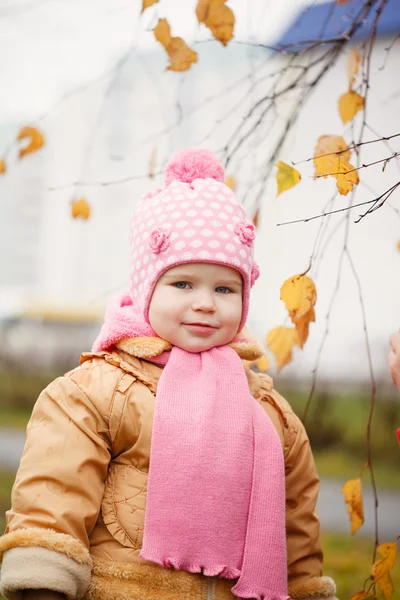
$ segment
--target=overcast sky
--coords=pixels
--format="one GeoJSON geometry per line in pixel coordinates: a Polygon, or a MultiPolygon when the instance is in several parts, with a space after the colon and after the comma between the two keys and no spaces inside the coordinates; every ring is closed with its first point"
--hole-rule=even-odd
{"type": "MultiPolygon", "coordinates": [[[[139,49],[146,47],[162,50],[154,40],[151,30],[159,17],[166,17],[171,23],[173,35],[180,35],[190,42],[204,38],[208,33],[204,26],[199,27],[195,17],[196,0],[165,0],[149,9],[141,16],[141,0],[0,0],[0,123],[5,123],[23,118],[33,120],[52,105],[66,91],[80,84],[88,82],[106,72],[132,44],[139,49]]],[[[307,0],[233,0],[227,4],[234,10],[237,21],[235,39],[271,42],[305,5],[311,3],[307,0]]]]}

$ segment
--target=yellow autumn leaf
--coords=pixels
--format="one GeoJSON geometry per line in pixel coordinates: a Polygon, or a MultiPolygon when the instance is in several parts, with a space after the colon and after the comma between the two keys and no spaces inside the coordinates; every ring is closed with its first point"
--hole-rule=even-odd
{"type": "Polygon", "coordinates": [[[309,325],[311,322],[315,322],[315,311],[313,306],[309,311],[297,319],[292,319],[298,333],[299,340],[299,344],[300,348],[303,348],[306,341],[307,341],[309,332],[309,325]]]}
{"type": "Polygon", "coordinates": [[[354,84],[355,78],[357,74],[359,69],[359,65],[361,61],[361,58],[359,54],[355,49],[351,49],[348,56],[347,66],[347,70],[349,82],[349,90],[351,90],[354,84]]]}
{"type": "Polygon", "coordinates": [[[301,174],[297,170],[283,162],[279,161],[275,166],[279,169],[276,174],[277,188],[277,197],[283,192],[293,187],[298,184],[301,179],[301,174]]]}
{"type": "Polygon", "coordinates": [[[385,600],[391,600],[392,597],[394,592],[394,587],[389,573],[386,573],[377,583],[383,595],[385,600]]]}
{"type": "Polygon", "coordinates": [[[362,494],[362,487],[361,478],[349,480],[343,485],[342,492],[348,506],[348,510],[351,526],[351,535],[354,535],[364,522],[364,516],[362,494]]]}
{"type": "Polygon", "coordinates": [[[20,149],[19,153],[19,157],[21,158],[40,149],[45,143],[44,138],[41,132],[36,128],[27,126],[22,128],[19,133],[17,138],[19,141],[24,140],[28,140],[28,144],[23,148],[20,149]]]}
{"type": "Polygon", "coordinates": [[[339,99],[338,105],[339,109],[339,113],[344,124],[352,120],[357,113],[364,108],[365,102],[363,97],[356,92],[351,90],[342,95],[339,99]]]}
{"type": "Polygon", "coordinates": [[[6,171],[6,164],[4,160],[2,159],[0,159],[0,174],[4,174],[6,171]]]}
{"type": "Polygon", "coordinates": [[[317,144],[314,157],[315,173],[315,177],[324,177],[333,176],[337,181],[337,187],[340,194],[347,195],[359,181],[358,173],[350,163],[351,152],[342,136],[326,135],[319,138],[317,144]]]}
{"type": "Polygon", "coordinates": [[[158,2],[158,0],[142,0],[142,11],[140,12],[144,12],[145,10],[158,2]]]}
{"type": "Polygon", "coordinates": [[[363,590],[361,590],[352,596],[349,600],[366,600],[373,597],[371,594],[363,590]]]}
{"type": "Polygon", "coordinates": [[[156,39],[158,41],[163,45],[170,59],[170,63],[166,70],[181,71],[185,71],[189,69],[192,64],[197,62],[198,58],[197,53],[188,47],[184,41],[184,40],[179,37],[172,37],[170,31],[170,25],[166,19],[160,19],[153,31],[156,39]]]}
{"type": "Polygon", "coordinates": [[[294,345],[299,345],[299,341],[298,334],[295,328],[285,327],[281,326],[273,329],[268,334],[266,340],[267,345],[276,358],[278,372],[287,364],[292,361],[292,353],[294,345]]]}
{"type": "Polygon", "coordinates": [[[84,198],[80,198],[73,201],[71,209],[71,214],[74,219],[80,218],[86,221],[90,216],[91,212],[90,207],[86,200],[84,198]]]}
{"type": "Polygon", "coordinates": [[[400,251],[400,240],[397,244],[397,250],[400,251]]]}
{"type": "Polygon", "coordinates": [[[234,191],[236,190],[236,180],[233,176],[229,175],[227,175],[224,181],[225,185],[234,191]]]}
{"type": "Polygon", "coordinates": [[[196,9],[196,15],[199,23],[204,23],[211,31],[215,39],[219,41],[225,46],[232,39],[235,22],[235,17],[231,9],[225,5],[226,0],[199,0],[196,9]]]}
{"type": "Polygon", "coordinates": [[[396,542],[391,542],[378,545],[377,551],[381,556],[381,558],[376,560],[372,567],[371,573],[373,578],[374,582],[377,582],[388,573],[392,570],[396,560],[396,542]]]}
{"type": "Polygon", "coordinates": [[[291,318],[293,322],[297,320],[310,311],[310,310],[315,304],[317,297],[316,287],[312,279],[306,275],[300,274],[301,275],[296,275],[286,280],[281,287],[280,294],[280,298],[285,304],[291,318]]]}
{"type": "Polygon", "coordinates": [[[258,369],[263,372],[266,372],[270,367],[270,362],[267,356],[265,355],[263,355],[263,356],[256,360],[255,359],[255,364],[258,369]]]}

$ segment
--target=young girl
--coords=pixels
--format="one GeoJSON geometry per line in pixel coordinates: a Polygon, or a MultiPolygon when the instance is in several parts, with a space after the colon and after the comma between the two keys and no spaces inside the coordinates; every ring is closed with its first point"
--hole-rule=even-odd
{"type": "Polygon", "coordinates": [[[91,353],[82,354],[81,366],[50,384],[37,400],[27,431],[27,439],[13,491],[6,532],[0,540],[1,592],[10,599],[165,600],[279,600],[334,599],[335,585],[329,577],[323,577],[318,520],[315,509],[319,483],[305,430],[287,402],[273,389],[271,378],[244,369],[242,359],[255,360],[263,351],[243,328],[248,314],[250,289],[260,273],[253,259],[254,228],[232,192],[223,182],[225,172],[215,156],[206,150],[187,150],[175,156],[166,169],[165,186],[144,196],[136,206],[131,228],[131,290],[110,303],[103,326],[91,353]]]}

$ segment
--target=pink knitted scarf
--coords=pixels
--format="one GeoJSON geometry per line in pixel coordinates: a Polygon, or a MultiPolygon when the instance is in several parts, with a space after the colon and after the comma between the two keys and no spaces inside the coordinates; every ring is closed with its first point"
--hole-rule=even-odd
{"type": "MultiPolygon", "coordinates": [[[[166,365],[158,383],[152,436],[142,557],[159,565],[206,575],[238,580],[231,592],[241,599],[272,600],[288,600],[285,523],[285,485],[283,451],[278,435],[271,421],[257,401],[251,396],[243,366],[237,353],[227,345],[199,353],[190,353],[177,347],[151,361],[166,365]]],[[[94,345],[94,351],[107,350],[120,339],[156,335],[134,311],[129,299],[125,296],[110,305],[102,330],[94,345]]]]}

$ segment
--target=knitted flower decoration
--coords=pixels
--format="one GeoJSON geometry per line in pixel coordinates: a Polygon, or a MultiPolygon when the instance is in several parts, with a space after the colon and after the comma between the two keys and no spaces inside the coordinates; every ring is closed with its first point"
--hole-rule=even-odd
{"type": "Polygon", "coordinates": [[[241,242],[247,246],[251,247],[253,242],[255,238],[255,229],[253,224],[245,221],[240,221],[235,224],[235,232],[238,236],[241,242]]]}
{"type": "Polygon", "coordinates": [[[164,251],[169,248],[170,242],[170,234],[171,234],[170,230],[160,228],[156,228],[151,231],[149,237],[149,245],[151,249],[152,253],[157,254],[164,251]]]}

